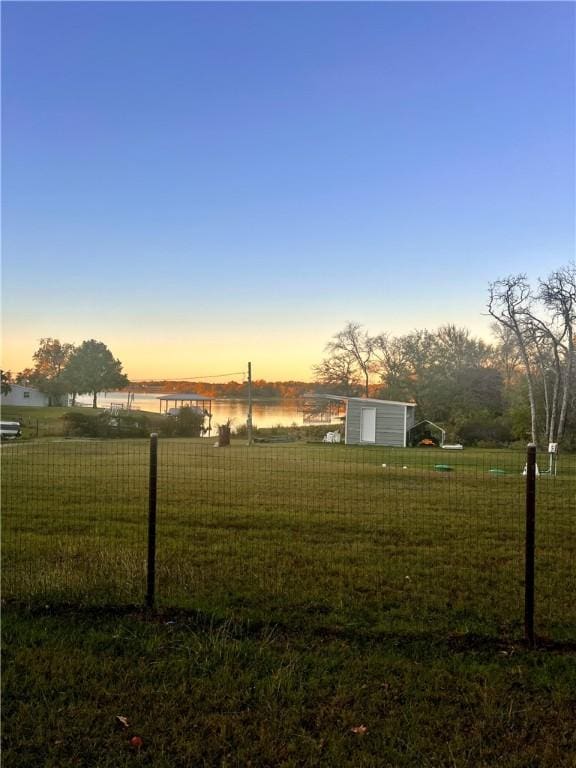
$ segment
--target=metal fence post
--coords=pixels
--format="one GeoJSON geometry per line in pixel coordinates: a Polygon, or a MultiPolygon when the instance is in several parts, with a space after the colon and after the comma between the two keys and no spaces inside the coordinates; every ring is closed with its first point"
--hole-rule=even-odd
{"type": "Polygon", "coordinates": [[[534,620],[535,570],[535,525],[536,503],[536,444],[530,443],[527,447],[526,478],[526,527],[525,550],[525,638],[527,643],[532,649],[535,645],[534,620]]]}
{"type": "Polygon", "coordinates": [[[154,606],[155,594],[155,570],[156,548],[156,521],[157,499],[157,457],[158,437],[157,433],[151,433],[150,438],[149,484],[148,523],[148,542],[147,577],[146,607],[151,610],[154,606]]]}

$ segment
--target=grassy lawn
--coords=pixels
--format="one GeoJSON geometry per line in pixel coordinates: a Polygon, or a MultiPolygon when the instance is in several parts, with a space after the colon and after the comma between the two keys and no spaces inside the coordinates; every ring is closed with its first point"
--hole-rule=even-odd
{"type": "MultiPolygon", "coordinates": [[[[2,419],[8,421],[20,421],[22,428],[22,439],[26,440],[50,436],[63,436],[65,426],[62,418],[66,413],[93,411],[93,409],[87,409],[83,407],[66,407],[18,406],[2,405],[2,419]]],[[[94,411],[98,413],[104,410],[99,408],[94,411]]]]}
{"type": "Polygon", "coordinates": [[[222,620],[204,613],[165,612],[148,621],[135,611],[4,609],[3,718],[3,767],[8,768],[87,766],[110,767],[147,765],[159,768],[198,766],[411,766],[572,768],[575,763],[576,656],[574,647],[551,647],[530,652],[517,644],[457,634],[440,639],[426,634],[398,635],[375,630],[351,631],[342,627],[296,630],[286,625],[222,620]],[[130,745],[134,735],[143,739],[140,747],[130,745]],[[127,718],[128,728],[116,721],[118,714],[127,718]]]}
{"type": "Polygon", "coordinates": [[[559,477],[538,479],[537,568],[537,651],[522,646],[524,454],[511,451],[447,451],[294,444],[215,449],[212,440],[162,440],[159,451],[157,615],[148,618],[140,611],[145,589],[148,441],[52,439],[3,446],[4,766],[496,766],[575,766],[576,692],[575,518],[576,462],[573,456],[561,456],[559,477]],[[128,728],[116,723],[116,714],[128,717],[128,728]],[[133,735],[142,737],[142,747],[129,745],[133,735]],[[451,465],[451,472],[436,471],[439,463],[451,465]]]}
{"type": "MultiPolygon", "coordinates": [[[[524,536],[523,453],[508,451],[439,451],[296,444],[247,447],[239,441],[229,449],[215,449],[212,440],[161,440],[158,475],[158,604],[222,612],[242,618],[285,618],[304,624],[334,619],[351,625],[380,624],[396,631],[470,631],[497,635],[521,633],[522,619],[524,536]],[[450,464],[452,472],[435,471],[438,462],[450,464]]],[[[144,600],[148,490],[148,445],[146,440],[38,440],[3,446],[3,595],[16,599],[97,604],[134,604],[144,600]]],[[[561,640],[573,637],[576,626],[576,606],[567,598],[576,587],[574,519],[576,468],[573,457],[564,456],[558,477],[538,480],[538,611],[540,632],[561,640]]]]}

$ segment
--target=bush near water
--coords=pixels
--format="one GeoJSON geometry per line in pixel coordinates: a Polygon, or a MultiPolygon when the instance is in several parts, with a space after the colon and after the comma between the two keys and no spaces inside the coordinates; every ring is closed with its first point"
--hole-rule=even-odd
{"type": "Polygon", "coordinates": [[[156,416],[139,412],[119,412],[115,414],[108,411],[96,413],[87,413],[83,411],[74,411],[64,414],[63,419],[65,426],[65,435],[69,437],[118,438],[126,438],[147,437],[152,432],[156,432],[165,437],[200,437],[203,424],[203,415],[188,409],[183,409],[177,418],[156,416]]]}

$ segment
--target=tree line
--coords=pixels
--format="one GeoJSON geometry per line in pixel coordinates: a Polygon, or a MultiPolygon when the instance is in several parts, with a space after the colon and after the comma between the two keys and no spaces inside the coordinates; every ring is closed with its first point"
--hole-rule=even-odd
{"type": "Polygon", "coordinates": [[[73,406],[77,395],[90,394],[93,399],[93,407],[97,408],[97,396],[98,392],[126,387],[129,378],[122,372],[122,364],[111,352],[104,343],[93,339],[87,340],[78,346],[52,338],[41,338],[39,347],[33,355],[34,366],[23,370],[14,376],[7,372],[2,373],[2,392],[9,392],[11,382],[36,387],[48,396],[50,405],[59,405],[71,393],[73,406]]]}
{"type": "Polygon", "coordinates": [[[443,425],[453,438],[465,441],[498,443],[522,440],[560,442],[576,448],[576,385],[575,335],[576,329],[576,268],[573,262],[531,285],[526,275],[513,275],[496,280],[488,288],[487,314],[493,318],[493,343],[472,336],[467,329],[448,324],[434,330],[422,329],[400,336],[384,333],[370,334],[362,324],[350,322],[327,343],[324,357],[314,368],[315,380],[335,393],[416,402],[420,416],[443,425]]]}
{"type": "MultiPolygon", "coordinates": [[[[131,392],[162,392],[166,393],[193,392],[206,397],[238,399],[246,399],[248,395],[248,385],[246,381],[210,382],[197,381],[157,380],[141,381],[135,383],[130,383],[129,387],[131,392]]],[[[311,385],[310,381],[291,380],[287,381],[269,381],[262,379],[256,379],[251,382],[252,397],[260,399],[297,399],[311,391],[311,385]]],[[[330,391],[328,387],[322,387],[323,391],[330,391]]]]}
{"type": "MultiPolygon", "coordinates": [[[[468,442],[502,443],[520,440],[559,442],[576,449],[576,267],[573,261],[532,284],[524,274],[512,275],[496,280],[488,286],[487,314],[493,318],[491,343],[475,337],[466,329],[448,323],[434,330],[419,329],[398,337],[385,332],[372,334],[358,322],[349,322],[327,342],[323,359],[313,367],[314,391],[415,402],[419,415],[445,427],[451,438],[468,442]]],[[[130,383],[120,363],[103,343],[90,338],[77,347],[54,338],[43,338],[33,358],[35,364],[14,376],[2,372],[2,392],[9,391],[10,381],[36,386],[48,395],[50,404],[58,404],[64,395],[91,394],[97,408],[97,392],[130,387],[131,391],[158,389],[176,392],[191,391],[210,397],[247,397],[247,382],[232,381],[225,383],[157,381],[130,383]]],[[[252,396],[295,398],[311,392],[311,383],[298,381],[276,382],[252,381],[252,396]]]]}

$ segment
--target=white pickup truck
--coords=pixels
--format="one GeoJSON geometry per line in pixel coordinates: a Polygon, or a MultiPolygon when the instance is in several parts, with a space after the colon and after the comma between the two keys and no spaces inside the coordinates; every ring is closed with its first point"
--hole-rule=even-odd
{"type": "Polygon", "coordinates": [[[15,421],[6,421],[2,420],[0,423],[0,439],[4,440],[9,439],[14,439],[21,436],[21,426],[19,422],[15,421]]]}

